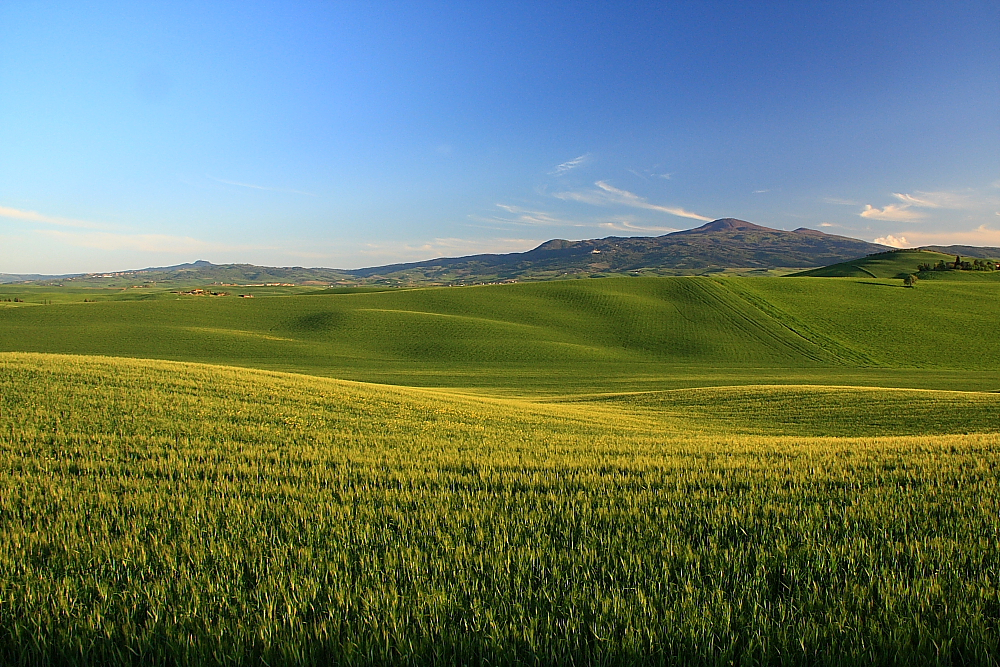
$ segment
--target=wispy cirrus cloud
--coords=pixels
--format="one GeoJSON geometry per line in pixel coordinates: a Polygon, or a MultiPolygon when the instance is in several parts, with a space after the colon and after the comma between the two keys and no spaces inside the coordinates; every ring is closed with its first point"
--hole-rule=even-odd
{"type": "Polygon", "coordinates": [[[638,223],[625,217],[617,217],[610,220],[606,217],[596,219],[562,218],[546,211],[541,211],[503,204],[496,205],[509,215],[499,215],[486,218],[475,218],[482,221],[511,225],[554,227],[578,227],[590,229],[601,229],[619,232],[627,232],[640,235],[647,234],[666,234],[679,231],[677,227],[668,227],[638,223]]]}
{"type": "Polygon", "coordinates": [[[49,238],[72,246],[110,251],[124,250],[157,253],[188,253],[218,251],[251,250],[264,249],[252,246],[234,246],[209,242],[191,237],[160,234],[130,234],[100,231],[75,232],[49,229],[35,231],[49,238]]]}
{"type": "Polygon", "coordinates": [[[117,231],[111,225],[83,220],[47,215],[37,212],[0,206],[0,216],[24,221],[48,228],[37,228],[32,231],[55,242],[75,247],[112,251],[124,250],[157,253],[178,253],[272,249],[253,246],[239,246],[214,243],[186,236],[150,233],[133,233],[117,231]]]}
{"type": "Polygon", "coordinates": [[[664,234],[679,231],[679,228],[640,225],[635,224],[622,220],[620,221],[608,222],[600,223],[600,227],[625,232],[635,232],[644,233],[655,232],[664,234]]]}
{"type": "MultiPolygon", "coordinates": [[[[925,196],[924,197],[916,196],[904,193],[893,193],[893,196],[901,201],[905,206],[914,206],[928,208],[939,208],[942,206],[939,202],[925,196]]],[[[941,194],[939,193],[927,193],[930,194],[941,194]]]]}
{"type": "Polygon", "coordinates": [[[711,218],[677,207],[664,206],[648,202],[645,198],[628,191],[617,188],[604,181],[595,181],[596,190],[572,191],[553,193],[554,197],[567,201],[575,201],[598,206],[621,205],[636,208],[661,212],[676,216],[704,221],[711,221],[711,218]]]}
{"type": "Polygon", "coordinates": [[[568,226],[581,226],[579,222],[562,218],[546,211],[535,210],[512,205],[499,203],[495,205],[509,215],[503,216],[495,216],[491,219],[495,221],[523,225],[568,226]]]}
{"type": "Polygon", "coordinates": [[[890,204],[881,209],[866,205],[860,216],[865,218],[886,221],[909,222],[919,221],[927,217],[923,213],[910,210],[909,206],[905,205],[898,205],[890,204]]]}
{"type": "Polygon", "coordinates": [[[591,158],[591,153],[586,153],[577,157],[557,165],[553,170],[548,173],[551,175],[560,176],[588,162],[591,158]]]}
{"type": "Polygon", "coordinates": [[[9,218],[22,220],[30,222],[53,225],[90,229],[110,229],[109,225],[82,220],[55,216],[44,215],[35,211],[23,210],[2,206],[0,206],[0,216],[9,218]]]}
{"type": "Polygon", "coordinates": [[[998,201],[996,197],[971,189],[959,191],[915,191],[911,193],[893,192],[892,196],[901,203],[887,205],[880,209],[867,204],[859,215],[866,218],[886,221],[917,222],[928,217],[928,213],[937,210],[945,210],[975,212],[982,212],[996,205],[998,201]]]}
{"type": "Polygon", "coordinates": [[[943,245],[966,245],[996,247],[1000,247],[1000,229],[993,229],[984,224],[972,229],[956,231],[935,232],[913,231],[907,231],[904,238],[910,246],[943,245]]]}
{"type": "Polygon", "coordinates": [[[421,260],[449,256],[462,256],[472,254],[521,252],[536,247],[542,240],[517,238],[468,239],[453,237],[444,237],[419,242],[383,243],[367,243],[358,253],[367,257],[376,257],[385,262],[393,262],[421,260]]]}
{"type": "Polygon", "coordinates": [[[906,205],[924,208],[941,208],[957,210],[976,209],[987,201],[979,201],[979,198],[970,190],[957,192],[951,191],[941,191],[929,192],[917,191],[913,194],[901,193],[893,193],[894,196],[906,205]]]}
{"type": "Polygon", "coordinates": [[[504,204],[495,205],[508,214],[478,219],[488,222],[528,226],[563,227],[571,227],[595,229],[603,229],[641,234],[675,232],[678,228],[654,225],[640,224],[626,218],[621,217],[610,220],[606,218],[596,219],[569,219],[560,217],[547,212],[504,204]]]}
{"type": "Polygon", "coordinates": [[[640,172],[634,169],[627,169],[627,171],[640,178],[647,181],[651,178],[660,178],[666,180],[670,180],[674,174],[673,172],[667,173],[657,172],[661,165],[655,165],[652,169],[647,169],[640,173],[640,172]]]}
{"type": "Polygon", "coordinates": [[[861,205],[861,202],[853,200],[843,198],[833,197],[825,197],[822,199],[823,203],[838,205],[854,206],[861,205]]]}
{"type": "Polygon", "coordinates": [[[599,222],[562,217],[547,211],[507,204],[497,203],[496,205],[503,213],[491,216],[469,216],[478,221],[489,223],[498,223],[502,225],[560,227],[593,227],[598,226],[599,222]]]}
{"type": "Polygon", "coordinates": [[[319,196],[314,193],[294,189],[278,188],[247,183],[225,179],[221,179],[207,174],[208,178],[219,183],[263,191],[304,195],[314,197],[319,196]]]}

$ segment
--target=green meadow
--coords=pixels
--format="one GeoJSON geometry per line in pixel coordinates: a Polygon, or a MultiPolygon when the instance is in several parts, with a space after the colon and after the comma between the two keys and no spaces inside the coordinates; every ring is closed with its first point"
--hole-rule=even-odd
{"type": "MultiPolygon", "coordinates": [[[[792,274],[794,276],[825,277],[886,278],[902,278],[909,274],[917,274],[921,265],[935,265],[941,262],[950,263],[955,261],[956,255],[925,249],[890,250],[849,261],[792,274]]],[[[919,271],[920,280],[980,282],[1000,281],[1000,273],[993,271],[932,271],[919,271]]]]}
{"type": "Polygon", "coordinates": [[[897,278],[907,274],[917,273],[919,264],[936,264],[940,261],[953,262],[956,256],[934,251],[918,249],[888,251],[848,261],[793,274],[797,276],[826,277],[887,278],[897,278]]]}
{"type": "Polygon", "coordinates": [[[165,289],[59,293],[46,298],[26,287],[2,286],[22,301],[0,301],[0,658],[4,664],[997,664],[1000,610],[1000,287],[990,282],[935,280],[904,289],[896,279],[866,278],[616,278],[453,288],[370,290],[288,288],[249,299],[177,295],[165,289]]]}
{"type": "Polygon", "coordinates": [[[184,296],[162,290],[137,301],[129,291],[95,302],[85,294],[67,301],[0,303],[0,350],[99,355],[212,363],[412,386],[451,387],[509,394],[620,391],[739,384],[822,384],[990,390],[1000,389],[1000,309],[994,284],[928,281],[911,290],[890,279],[740,278],[615,278],[487,286],[382,290],[302,290],[256,298],[184,296]]]}

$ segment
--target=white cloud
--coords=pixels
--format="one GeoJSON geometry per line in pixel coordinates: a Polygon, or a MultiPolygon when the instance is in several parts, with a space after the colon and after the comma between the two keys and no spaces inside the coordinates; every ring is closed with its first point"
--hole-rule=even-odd
{"type": "MultiPolygon", "coordinates": [[[[903,193],[893,193],[893,196],[900,200],[907,206],[913,206],[929,208],[940,208],[942,204],[928,197],[923,193],[917,193],[922,195],[921,197],[903,193]]],[[[945,193],[926,193],[929,195],[940,195],[945,193]]]]}
{"type": "Polygon", "coordinates": [[[962,210],[980,208],[983,202],[970,190],[960,192],[948,191],[925,192],[916,190],[914,194],[898,193],[893,193],[893,196],[908,205],[926,208],[940,208],[962,210]]]}
{"type": "Polygon", "coordinates": [[[550,226],[607,229],[624,232],[633,232],[641,234],[653,232],[658,233],[676,232],[679,228],[640,224],[625,217],[619,217],[613,220],[602,219],[596,220],[565,219],[543,211],[533,210],[505,204],[496,204],[497,207],[511,214],[511,216],[496,216],[484,219],[477,218],[484,221],[527,226],[550,226]]]}
{"type": "Polygon", "coordinates": [[[591,157],[591,153],[586,153],[571,160],[562,163],[556,166],[553,171],[549,172],[550,175],[560,176],[569,171],[584,164],[589,161],[591,157]]]}
{"type": "Polygon", "coordinates": [[[821,200],[825,203],[837,205],[843,205],[856,206],[861,204],[859,202],[852,200],[842,198],[830,197],[826,197],[821,200]]]}
{"type": "Polygon", "coordinates": [[[648,202],[643,198],[631,192],[616,188],[604,181],[598,181],[594,183],[599,190],[553,193],[556,198],[600,206],[621,205],[667,213],[671,215],[705,221],[711,221],[711,218],[677,207],[670,207],[653,204],[648,202]]]}
{"type": "Polygon", "coordinates": [[[483,220],[487,222],[497,222],[507,224],[545,226],[591,226],[586,223],[558,217],[548,212],[523,208],[516,206],[497,203],[497,207],[510,214],[510,216],[492,216],[483,220]]]}
{"type": "Polygon", "coordinates": [[[824,222],[819,224],[820,227],[833,227],[838,226],[828,222],[824,222]]]}
{"type": "Polygon", "coordinates": [[[627,221],[622,220],[620,221],[600,223],[600,227],[610,229],[617,231],[646,233],[650,232],[669,233],[679,231],[679,229],[670,227],[663,227],[636,225],[627,221]]]}
{"type": "Polygon", "coordinates": [[[225,184],[259,190],[283,193],[287,193],[304,195],[316,197],[316,194],[300,190],[270,187],[217,178],[209,175],[208,178],[217,182],[225,184]]]}
{"type": "Polygon", "coordinates": [[[874,243],[880,244],[897,248],[905,248],[910,246],[909,241],[903,236],[896,237],[890,234],[889,234],[884,237],[874,239],[874,243]]]}
{"type": "Polygon", "coordinates": [[[233,246],[208,242],[196,238],[158,234],[124,234],[98,231],[86,232],[71,232],[59,230],[35,230],[40,234],[72,246],[111,251],[127,250],[131,251],[178,254],[217,251],[250,250],[259,248],[248,246],[233,246]]]}
{"type": "Polygon", "coordinates": [[[5,217],[23,220],[31,222],[81,228],[94,229],[108,229],[107,225],[82,220],[44,215],[34,211],[21,210],[8,207],[0,206],[0,216],[5,217]]]}
{"type": "Polygon", "coordinates": [[[642,173],[634,169],[628,169],[629,172],[644,180],[649,180],[649,177],[661,178],[666,180],[670,180],[674,174],[672,173],[657,173],[655,170],[661,165],[656,165],[651,169],[647,169],[642,173]]]}
{"type": "Polygon", "coordinates": [[[762,189],[760,190],[755,190],[754,189],[753,194],[761,194],[769,192],[769,189],[762,189]]]}
{"type": "Polygon", "coordinates": [[[985,225],[981,225],[974,229],[958,231],[936,232],[910,231],[906,233],[907,239],[912,246],[939,245],[963,245],[1000,247],[1000,230],[989,228],[985,225]]]}
{"type": "Polygon", "coordinates": [[[919,212],[909,210],[909,206],[905,205],[888,205],[881,209],[874,208],[870,205],[866,205],[865,210],[860,213],[861,217],[878,220],[908,222],[915,222],[923,219],[927,216],[919,212]]]}
{"type": "Polygon", "coordinates": [[[939,209],[965,211],[973,213],[981,213],[996,205],[999,201],[994,197],[988,196],[983,193],[970,189],[963,191],[916,191],[912,194],[908,193],[891,193],[901,203],[888,205],[881,209],[866,205],[865,210],[860,213],[862,217],[880,220],[908,222],[915,222],[926,218],[927,214],[916,209],[939,209]]]}
{"type": "Polygon", "coordinates": [[[359,254],[378,257],[380,262],[389,263],[415,261],[448,256],[461,256],[473,254],[522,252],[538,246],[543,241],[531,239],[509,238],[475,239],[449,238],[437,238],[421,243],[408,243],[404,242],[392,244],[368,243],[363,249],[359,250],[359,254]]]}

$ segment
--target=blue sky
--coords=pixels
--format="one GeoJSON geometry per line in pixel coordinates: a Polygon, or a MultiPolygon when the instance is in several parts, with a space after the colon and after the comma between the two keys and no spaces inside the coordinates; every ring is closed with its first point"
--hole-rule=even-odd
{"type": "Polygon", "coordinates": [[[733,216],[780,229],[804,227],[900,245],[955,243],[1000,246],[1000,3],[880,2],[433,3],[267,2],[58,3],[9,0],[0,4],[0,273],[103,271],[203,260],[349,268],[441,256],[525,250],[547,239],[659,234],[733,216]]]}

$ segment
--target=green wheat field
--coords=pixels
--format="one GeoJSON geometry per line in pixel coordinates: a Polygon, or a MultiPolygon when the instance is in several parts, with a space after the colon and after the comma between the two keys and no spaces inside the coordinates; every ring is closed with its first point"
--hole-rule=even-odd
{"type": "Polygon", "coordinates": [[[604,665],[910,664],[997,665],[1000,622],[1000,283],[932,280],[907,290],[898,280],[867,278],[603,278],[601,279],[456,288],[374,290],[273,289],[252,299],[183,296],[166,289],[67,289],[0,285],[0,663],[15,665],[345,664],[604,665]]]}

